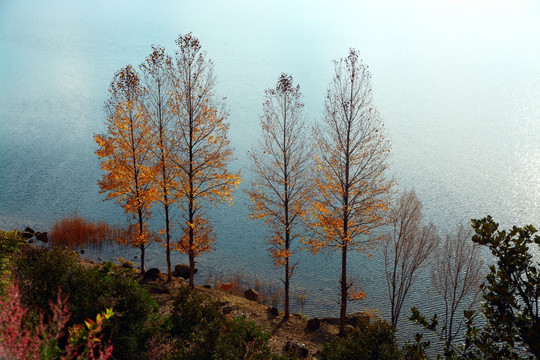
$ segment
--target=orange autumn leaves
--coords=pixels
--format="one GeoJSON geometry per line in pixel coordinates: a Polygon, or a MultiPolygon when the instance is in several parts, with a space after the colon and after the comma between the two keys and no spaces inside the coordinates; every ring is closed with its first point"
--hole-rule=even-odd
{"type": "Polygon", "coordinates": [[[275,89],[267,90],[261,123],[263,136],[256,151],[252,151],[251,156],[255,177],[247,194],[252,201],[251,217],[262,219],[271,230],[269,250],[278,266],[285,266],[285,297],[288,291],[290,257],[295,252],[290,242],[298,237],[314,254],[323,249],[341,252],[342,268],[340,280],[340,334],[344,336],[347,299],[360,300],[366,295],[347,277],[347,254],[350,250],[367,253],[371,246],[382,237],[373,231],[386,223],[386,212],[390,199],[392,182],[386,178],[387,160],[390,150],[389,141],[385,139],[381,117],[372,104],[370,74],[355,50],[351,50],[348,57],[334,63],[334,76],[329,86],[325,103],[324,124],[315,128],[308,146],[308,138],[301,112],[303,105],[300,101],[299,87],[292,87],[292,77],[282,74],[275,89]]]}
{"type": "MultiPolygon", "coordinates": [[[[293,84],[292,75],[281,74],[275,88],[266,90],[261,121],[262,137],[257,148],[249,154],[254,175],[251,185],[246,191],[250,201],[251,217],[263,220],[270,230],[269,251],[277,266],[284,266],[285,303],[288,316],[288,286],[295,267],[291,260],[296,250],[295,243],[301,243],[314,253],[324,248],[342,253],[341,295],[342,319],[346,310],[347,299],[362,298],[365,294],[359,290],[355,290],[347,276],[347,251],[367,252],[380,237],[374,230],[385,223],[392,183],[386,176],[390,145],[384,134],[382,121],[372,102],[370,75],[366,67],[359,59],[357,51],[351,50],[348,57],[335,62],[335,72],[329,86],[324,108],[324,124],[311,130],[307,128],[299,86],[293,84]]],[[[228,114],[222,102],[215,99],[213,64],[202,50],[198,39],[189,34],[178,37],[175,58],[167,56],[162,48],[156,48],[141,66],[142,77],[129,65],[116,74],[111,85],[107,111],[107,133],[95,136],[104,174],[99,186],[109,199],[116,199],[133,218],[129,233],[133,234],[128,243],[141,249],[141,266],[143,270],[144,248],[157,237],[148,231],[148,221],[156,204],[162,204],[165,215],[171,205],[176,209],[175,223],[180,225],[179,236],[169,245],[189,257],[190,279],[192,285],[196,257],[211,250],[214,240],[212,224],[207,214],[208,205],[232,201],[232,192],[240,184],[240,173],[229,172],[227,165],[234,159],[228,138],[228,114]]],[[[170,224],[166,215],[166,229],[158,232],[166,235],[168,257],[170,224]]],[[[344,332],[344,321],[339,331],[344,332]]]]}
{"type": "Polygon", "coordinates": [[[106,193],[106,199],[115,199],[124,208],[125,212],[132,215],[137,224],[133,239],[128,240],[130,244],[141,249],[141,272],[144,272],[144,261],[145,249],[152,237],[149,233],[146,223],[151,214],[151,208],[156,198],[156,190],[153,184],[154,176],[150,148],[152,144],[150,138],[152,134],[148,118],[145,114],[141,104],[143,92],[140,86],[139,76],[131,66],[127,66],[115,74],[109,89],[110,96],[106,104],[107,122],[107,134],[98,134],[94,136],[99,148],[95,153],[102,159],[101,167],[104,172],[102,178],[98,183],[102,193],[106,193]]]}
{"type": "Polygon", "coordinates": [[[365,295],[359,290],[354,290],[354,282],[349,279],[347,259],[348,251],[366,252],[381,237],[373,231],[387,222],[385,213],[389,205],[393,182],[386,177],[388,166],[387,161],[390,151],[390,142],[385,139],[381,117],[373,104],[371,81],[371,76],[366,65],[362,63],[356,50],[351,49],[347,57],[334,62],[334,75],[328,88],[324,109],[324,124],[315,130],[314,138],[315,150],[313,183],[317,194],[310,207],[311,227],[316,235],[307,243],[315,253],[321,248],[341,252],[340,303],[340,335],[345,337],[345,321],[348,299],[360,299],[365,295]]]}
{"type": "Polygon", "coordinates": [[[386,223],[385,213],[390,199],[392,182],[385,178],[390,145],[384,136],[382,122],[372,103],[370,76],[367,67],[359,60],[357,51],[351,50],[348,57],[335,63],[335,73],[329,87],[325,103],[324,124],[320,127],[315,127],[310,140],[308,135],[302,111],[303,106],[298,86],[292,86],[292,76],[281,74],[275,89],[267,90],[261,119],[262,139],[258,145],[258,149],[251,152],[252,168],[255,176],[247,193],[251,201],[251,218],[262,219],[270,229],[269,250],[277,266],[285,266],[285,304],[287,317],[287,299],[289,278],[295,267],[290,268],[291,257],[294,252],[293,241],[298,239],[314,253],[324,249],[341,252],[342,257],[340,334],[344,334],[347,299],[361,299],[366,295],[356,288],[347,275],[347,254],[349,250],[367,252],[374,243],[382,237],[374,233],[375,229],[386,223]]]}
{"type": "MultiPolygon", "coordinates": [[[[232,156],[227,137],[228,125],[226,121],[228,115],[223,109],[222,104],[213,99],[213,63],[205,59],[197,39],[190,34],[178,38],[179,50],[174,61],[164,55],[163,49],[154,47],[151,55],[141,67],[144,81],[141,86],[139,73],[128,65],[116,74],[110,86],[110,97],[107,103],[107,133],[94,135],[99,148],[96,154],[102,159],[101,167],[104,172],[99,184],[101,191],[107,194],[107,199],[115,199],[136,222],[129,227],[134,236],[127,240],[130,244],[141,249],[141,271],[144,271],[144,248],[157,237],[150,233],[147,225],[153,207],[159,202],[166,206],[175,204],[183,217],[182,230],[184,235],[172,246],[190,257],[190,266],[194,268],[194,258],[203,252],[210,251],[213,240],[212,228],[203,210],[207,204],[224,201],[232,201],[231,191],[240,183],[240,174],[228,172],[227,165],[232,156]],[[160,96],[156,106],[156,94],[160,96]]],[[[193,285],[192,275],[189,283],[193,285]]]]}

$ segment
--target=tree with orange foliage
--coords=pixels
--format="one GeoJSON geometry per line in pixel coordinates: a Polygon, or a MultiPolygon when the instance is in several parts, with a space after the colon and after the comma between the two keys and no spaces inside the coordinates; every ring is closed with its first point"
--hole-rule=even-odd
{"type": "Polygon", "coordinates": [[[142,77],[142,86],[144,90],[144,94],[142,103],[145,114],[149,120],[148,124],[152,133],[154,142],[150,147],[154,166],[153,172],[155,176],[154,185],[158,195],[158,199],[163,207],[165,222],[165,240],[168,282],[171,280],[171,261],[170,257],[171,249],[171,205],[177,201],[176,190],[177,186],[176,173],[173,159],[176,155],[175,149],[172,143],[174,128],[174,120],[172,110],[172,88],[170,78],[172,63],[170,56],[166,55],[164,48],[153,46],[151,54],[140,66],[142,77]]]}
{"type": "Polygon", "coordinates": [[[182,200],[179,204],[183,213],[184,222],[182,228],[183,234],[176,245],[178,250],[189,257],[190,274],[189,283],[192,288],[195,266],[195,258],[205,252],[211,251],[214,240],[211,224],[204,212],[204,204],[232,201],[232,191],[240,182],[240,174],[227,171],[227,164],[233,158],[227,135],[229,125],[225,122],[228,114],[223,105],[214,99],[215,78],[213,72],[213,63],[206,59],[198,39],[190,34],[184,36],[180,35],[176,42],[178,47],[172,73],[173,89],[173,112],[176,118],[175,136],[173,140],[178,156],[174,161],[178,171],[178,193],[182,200]]]}
{"type": "Polygon", "coordinates": [[[131,225],[127,231],[127,236],[120,237],[119,241],[137,247],[141,250],[141,273],[144,273],[145,249],[154,239],[147,227],[147,222],[151,215],[150,209],[156,198],[156,192],[152,184],[155,177],[152,164],[150,147],[152,134],[149,127],[149,120],[141,107],[141,99],[143,92],[140,86],[138,73],[129,65],[116,73],[110,85],[110,96],[106,104],[107,120],[107,134],[96,134],[95,139],[100,148],[95,153],[101,158],[102,180],[98,181],[101,193],[106,193],[106,199],[115,199],[124,209],[126,213],[131,214],[136,223],[131,225]]]}
{"type": "Polygon", "coordinates": [[[302,110],[304,105],[301,101],[300,86],[293,86],[293,80],[291,75],[281,74],[275,89],[266,89],[265,94],[266,99],[263,105],[263,115],[261,120],[262,134],[262,141],[259,141],[258,150],[252,151],[250,155],[253,165],[253,170],[256,175],[247,193],[252,203],[250,207],[252,218],[261,219],[272,229],[269,242],[271,246],[269,250],[277,266],[285,267],[284,288],[284,297],[285,319],[289,319],[289,296],[290,280],[295,266],[290,264],[290,259],[292,252],[291,243],[301,236],[298,230],[302,223],[310,193],[311,188],[308,184],[309,166],[311,155],[311,149],[307,142],[306,126],[302,110]]]}
{"type": "MultiPolygon", "coordinates": [[[[372,231],[386,222],[384,214],[388,207],[392,182],[385,177],[390,146],[383,133],[383,125],[379,114],[372,104],[372,92],[368,67],[362,63],[356,50],[351,49],[347,58],[334,62],[334,75],[329,87],[325,103],[324,127],[315,129],[315,171],[313,185],[318,194],[311,203],[312,228],[315,234],[313,238],[306,242],[315,254],[320,249],[327,249],[341,252],[340,307],[340,336],[345,336],[345,327],[347,300],[351,298],[352,282],[347,277],[347,255],[349,251],[367,252],[372,244],[380,238],[372,231]]],[[[356,298],[361,297],[362,292],[356,292],[356,298]]]]}

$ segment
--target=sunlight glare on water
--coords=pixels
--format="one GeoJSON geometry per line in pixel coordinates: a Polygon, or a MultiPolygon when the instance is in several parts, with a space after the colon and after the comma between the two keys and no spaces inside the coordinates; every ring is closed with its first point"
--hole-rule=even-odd
{"type": "MultiPolygon", "coordinates": [[[[273,87],[281,72],[291,73],[303,91],[307,120],[312,125],[322,120],[323,102],[332,73],[332,61],[345,56],[351,47],[358,49],[371,72],[375,104],[382,115],[392,147],[391,174],[398,180],[400,189],[414,188],[423,202],[426,221],[434,221],[442,235],[470,219],[491,215],[504,227],[532,223],[540,227],[540,4],[534,1],[456,1],[450,0],[295,2],[284,1],[103,1],[82,2],[68,1],[3,0],[0,4],[0,229],[32,227],[46,230],[53,222],[76,212],[81,216],[123,225],[128,219],[121,209],[98,193],[99,166],[93,135],[105,131],[103,106],[113,74],[124,65],[142,63],[153,44],[161,44],[173,55],[177,36],[192,31],[215,64],[217,79],[216,96],[226,97],[230,113],[230,141],[235,150],[234,169],[241,169],[244,181],[231,207],[221,206],[210,210],[217,238],[216,251],[200,258],[197,282],[216,273],[233,273],[239,270],[279,283],[280,273],[273,266],[266,250],[266,231],[261,222],[248,220],[247,198],[241,190],[250,182],[247,153],[257,142],[264,89],[273,87]]],[[[293,289],[307,291],[306,308],[294,307],[311,316],[336,315],[338,256],[313,256],[298,251],[299,265],[292,280],[293,289]]],[[[380,307],[384,317],[387,312],[385,286],[380,257],[351,256],[350,276],[358,278],[368,297],[363,303],[350,304],[350,312],[367,307],[380,307]]],[[[437,309],[424,296],[431,294],[429,279],[423,276],[409,302],[426,308],[430,312],[437,309]]],[[[149,249],[148,266],[164,269],[164,249],[158,245],[149,249]]],[[[161,214],[155,210],[153,224],[160,227],[161,214]]],[[[186,258],[174,253],[173,263],[186,262],[186,258]]],[[[135,256],[136,250],[121,250],[125,257],[135,256]]],[[[118,256],[118,250],[111,250],[104,258],[118,256]]]]}

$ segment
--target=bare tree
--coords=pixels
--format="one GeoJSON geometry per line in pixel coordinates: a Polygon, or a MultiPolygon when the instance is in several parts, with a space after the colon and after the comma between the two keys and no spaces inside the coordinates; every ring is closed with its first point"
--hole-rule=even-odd
{"type": "Polygon", "coordinates": [[[390,221],[392,228],[392,233],[389,239],[382,244],[382,251],[384,260],[388,294],[391,306],[391,324],[396,327],[403,304],[409,291],[417,276],[419,270],[427,264],[429,257],[437,247],[440,241],[436,228],[432,223],[426,226],[422,226],[422,204],[414,191],[406,191],[399,197],[390,212],[390,221]]]}
{"type": "Polygon", "coordinates": [[[315,233],[314,238],[306,242],[315,253],[322,248],[341,252],[340,301],[340,336],[345,336],[345,325],[347,302],[348,298],[358,298],[351,289],[352,283],[347,277],[347,255],[349,251],[366,252],[380,237],[373,233],[374,229],[386,223],[385,212],[389,204],[392,181],[386,178],[387,160],[390,150],[390,144],[384,135],[382,120],[372,101],[371,76],[366,65],[362,63],[356,50],[351,49],[347,57],[334,63],[335,72],[329,87],[325,103],[324,125],[315,135],[315,173],[313,185],[318,194],[313,199],[311,210],[312,228],[315,233]]]}
{"type": "Polygon", "coordinates": [[[153,134],[152,138],[153,142],[150,146],[153,157],[153,173],[155,177],[153,185],[158,195],[157,199],[163,207],[165,222],[165,240],[168,282],[171,280],[171,262],[170,258],[171,246],[171,219],[170,212],[172,204],[179,200],[176,193],[177,183],[175,168],[173,159],[177,156],[172,142],[174,129],[174,124],[172,110],[172,88],[169,74],[172,67],[172,61],[163,48],[153,46],[151,53],[140,66],[142,77],[142,85],[144,92],[142,104],[146,115],[149,120],[149,128],[153,134]]]}
{"type": "Polygon", "coordinates": [[[302,225],[311,192],[311,188],[308,184],[308,177],[311,149],[307,142],[307,131],[302,111],[303,107],[299,85],[293,87],[293,80],[291,75],[282,74],[279,79],[275,88],[266,90],[266,99],[263,105],[263,115],[261,121],[263,139],[259,142],[258,149],[251,152],[253,170],[256,175],[247,193],[252,203],[250,207],[252,218],[264,219],[266,225],[272,229],[269,250],[277,266],[283,266],[285,271],[283,282],[284,286],[284,297],[285,319],[289,319],[289,295],[290,279],[294,270],[294,265],[290,263],[290,257],[294,251],[290,244],[301,237],[302,231],[298,230],[302,225]]]}
{"type": "Polygon", "coordinates": [[[461,224],[454,235],[448,234],[436,252],[431,273],[432,283],[438,294],[444,299],[445,311],[442,333],[446,343],[446,348],[450,349],[453,340],[460,330],[462,324],[461,317],[455,318],[459,310],[470,310],[477,301],[481,292],[480,285],[483,278],[481,270],[483,264],[479,252],[479,246],[471,241],[473,233],[472,227],[461,224]]]}

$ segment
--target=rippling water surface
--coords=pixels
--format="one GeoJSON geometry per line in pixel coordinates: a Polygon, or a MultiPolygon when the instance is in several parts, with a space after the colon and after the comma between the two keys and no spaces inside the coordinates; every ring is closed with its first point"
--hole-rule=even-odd
{"type": "MultiPolygon", "coordinates": [[[[347,1],[327,2],[305,1],[153,1],[94,1],[90,2],[6,0],[0,2],[0,229],[22,228],[28,225],[44,230],[56,220],[76,212],[91,219],[123,224],[127,220],[121,209],[98,194],[99,163],[92,134],[105,131],[103,106],[114,71],[128,64],[138,65],[150,51],[151,44],[160,44],[173,54],[176,36],[192,31],[200,40],[216,67],[218,96],[226,96],[230,112],[230,137],[237,159],[230,167],[242,170],[245,183],[250,179],[245,156],[258,137],[264,89],[273,86],[281,72],[291,73],[303,90],[307,118],[313,123],[321,120],[324,95],[332,74],[332,60],[345,56],[351,46],[360,50],[373,75],[375,102],[383,116],[393,147],[391,170],[402,188],[414,188],[423,202],[426,220],[435,222],[443,235],[468,219],[490,214],[504,226],[540,223],[540,35],[540,6],[535,1],[347,1]]],[[[239,189],[233,207],[221,206],[211,210],[217,236],[216,251],[200,257],[198,281],[217,274],[241,271],[278,283],[281,272],[275,270],[266,251],[265,232],[262,224],[247,219],[246,197],[239,189]]],[[[314,256],[298,253],[299,264],[292,282],[293,290],[307,293],[307,303],[294,309],[312,316],[337,316],[339,258],[331,255],[314,256]]],[[[389,314],[380,257],[351,256],[350,275],[358,278],[369,299],[349,307],[353,311],[368,307],[380,309],[383,316],[389,314]]],[[[436,311],[427,277],[422,277],[410,300],[428,313],[436,311]]],[[[149,265],[164,269],[165,255],[160,245],[150,249],[149,265]]],[[[129,258],[137,252],[123,249],[119,254],[129,258]]],[[[102,256],[118,256],[118,250],[108,250],[102,256]]],[[[175,253],[173,262],[186,262],[183,257],[175,253]]],[[[154,217],[158,223],[160,212],[155,210],[154,217]]]]}

